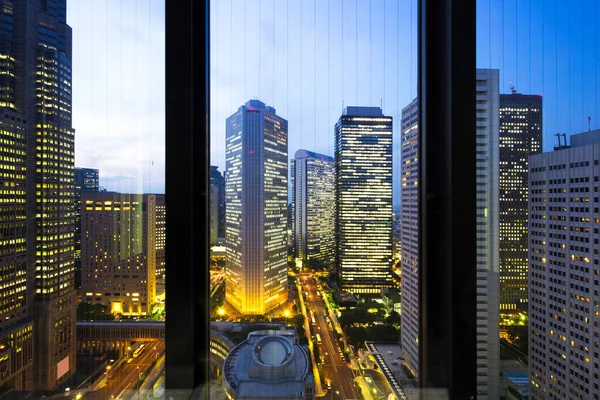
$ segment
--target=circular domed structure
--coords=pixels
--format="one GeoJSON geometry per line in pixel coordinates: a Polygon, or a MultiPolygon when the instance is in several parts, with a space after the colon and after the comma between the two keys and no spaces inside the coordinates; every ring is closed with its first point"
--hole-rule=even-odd
{"type": "Polygon", "coordinates": [[[311,370],[310,360],[305,349],[300,346],[295,331],[282,330],[280,331],[256,331],[249,334],[248,339],[235,347],[228,355],[223,365],[223,375],[225,388],[230,397],[241,400],[258,398],[299,399],[314,398],[314,381],[311,370]]]}

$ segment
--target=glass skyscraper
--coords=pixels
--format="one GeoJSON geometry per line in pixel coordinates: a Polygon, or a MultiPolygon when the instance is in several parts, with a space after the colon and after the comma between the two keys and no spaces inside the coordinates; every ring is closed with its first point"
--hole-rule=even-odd
{"type": "Polygon", "coordinates": [[[0,313],[0,371],[0,386],[18,389],[54,389],[75,372],[75,309],[76,303],[74,279],[74,225],[73,208],[74,186],[74,131],[71,124],[71,29],[66,23],[66,0],[0,1],[0,82],[0,133],[6,140],[2,145],[3,156],[0,167],[3,180],[1,196],[7,200],[2,202],[2,215],[11,217],[0,222],[10,233],[9,241],[0,240],[0,261],[3,286],[0,297],[6,307],[0,313]]]}
{"type": "Polygon", "coordinates": [[[226,120],[226,246],[227,250],[226,273],[226,301],[244,315],[262,315],[287,302],[287,208],[288,186],[288,130],[287,121],[276,114],[276,110],[258,100],[250,100],[226,120]]]}
{"type": "Polygon", "coordinates": [[[342,289],[353,293],[378,294],[382,288],[392,287],[391,266],[392,262],[392,117],[384,116],[380,107],[347,107],[335,126],[335,142],[336,264],[342,289]]]}
{"type": "Polygon", "coordinates": [[[332,157],[301,149],[295,153],[295,158],[291,160],[292,198],[292,211],[293,217],[295,256],[301,258],[303,262],[314,260],[320,263],[324,267],[333,266],[335,251],[334,230],[335,226],[334,161],[332,157]]]}
{"type": "Polygon", "coordinates": [[[513,93],[500,95],[500,192],[500,217],[499,221],[500,235],[500,310],[527,310],[528,286],[528,188],[529,184],[528,173],[528,155],[541,153],[542,147],[542,96],[513,93]]]}

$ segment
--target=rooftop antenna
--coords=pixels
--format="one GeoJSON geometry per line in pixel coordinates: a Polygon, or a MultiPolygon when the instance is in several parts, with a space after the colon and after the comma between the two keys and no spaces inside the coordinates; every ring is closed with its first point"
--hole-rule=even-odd
{"type": "Polygon", "coordinates": [[[560,148],[561,146],[561,138],[562,134],[561,133],[557,133],[553,136],[556,136],[558,139],[558,144],[557,148],[560,148]]]}
{"type": "Polygon", "coordinates": [[[591,130],[591,116],[588,116],[588,132],[592,131],[591,130]]]}
{"type": "Polygon", "coordinates": [[[342,114],[344,110],[344,101],[342,98],[342,114]]]}
{"type": "Polygon", "coordinates": [[[380,100],[380,106],[383,111],[383,98],[381,95],[380,100]]]}
{"type": "Polygon", "coordinates": [[[511,90],[511,93],[515,94],[516,92],[516,90],[514,84],[511,82],[513,81],[509,82],[509,86],[511,90]]]}

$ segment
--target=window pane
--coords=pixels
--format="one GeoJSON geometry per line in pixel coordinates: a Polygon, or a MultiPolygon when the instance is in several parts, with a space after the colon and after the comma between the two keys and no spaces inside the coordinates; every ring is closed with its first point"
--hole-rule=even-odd
{"type": "Polygon", "coordinates": [[[0,134],[2,157],[0,164],[0,282],[0,394],[13,399],[51,397],[108,399],[129,397],[139,389],[141,396],[152,394],[163,378],[164,346],[165,195],[164,190],[164,2],[157,0],[138,4],[114,1],[49,0],[45,1],[3,1],[0,10],[0,134]]]}
{"type": "Polygon", "coordinates": [[[416,384],[400,342],[400,256],[401,152],[404,144],[403,111],[417,96],[417,2],[336,0],[293,2],[228,0],[211,2],[211,319],[211,395],[216,398],[274,397],[302,393],[304,397],[360,398],[360,393],[371,393],[378,398],[415,392],[416,384]],[[278,376],[291,359],[295,366],[288,371],[287,395],[262,376],[267,370],[278,376]],[[368,357],[378,350],[382,357],[368,357]]]}
{"type": "Polygon", "coordinates": [[[477,2],[477,66],[493,75],[496,87],[485,95],[493,101],[478,103],[478,110],[492,109],[493,120],[477,121],[488,133],[487,142],[480,143],[492,154],[497,175],[491,169],[483,170],[484,180],[497,184],[480,193],[481,198],[493,200],[483,221],[487,221],[487,228],[479,232],[486,245],[488,291],[481,306],[488,309],[482,318],[487,320],[487,349],[481,361],[481,382],[487,381],[489,398],[517,393],[535,398],[596,398],[598,382],[594,348],[598,346],[594,296],[598,258],[594,222],[598,211],[593,194],[599,172],[594,163],[599,158],[598,103],[598,27],[594,22],[600,14],[596,3],[585,1],[504,1],[483,0],[477,2]]]}

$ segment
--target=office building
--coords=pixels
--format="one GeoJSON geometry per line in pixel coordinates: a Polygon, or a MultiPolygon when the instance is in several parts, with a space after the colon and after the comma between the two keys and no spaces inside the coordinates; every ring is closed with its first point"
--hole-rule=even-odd
{"type": "Polygon", "coordinates": [[[225,220],[225,178],[218,170],[218,166],[211,166],[210,185],[210,244],[216,244],[219,238],[224,238],[225,220]]]}
{"type": "MultiPolygon", "coordinates": [[[[476,107],[477,127],[476,135],[477,167],[477,197],[476,201],[477,225],[477,285],[477,340],[475,344],[477,351],[477,399],[491,400],[499,398],[499,344],[499,245],[498,240],[499,220],[499,88],[498,83],[499,71],[478,69],[476,87],[477,102],[476,107]]],[[[418,102],[414,101],[403,110],[403,126],[402,145],[403,149],[402,192],[403,205],[402,216],[402,346],[407,367],[419,378],[418,322],[418,282],[419,262],[418,241],[418,208],[417,191],[411,190],[411,186],[418,186],[418,170],[413,162],[418,161],[418,102]]]]}
{"type": "Polygon", "coordinates": [[[293,217],[295,252],[294,256],[301,259],[303,263],[318,265],[325,268],[333,266],[335,254],[335,239],[334,232],[335,226],[334,161],[332,157],[304,150],[298,150],[295,154],[295,158],[291,160],[292,198],[292,213],[293,217]]]}
{"type": "Polygon", "coordinates": [[[597,399],[600,394],[600,373],[598,351],[600,347],[599,328],[600,319],[599,315],[600,235],[600,129],[571,136],[570,146],[557,146],[554,151],[529,156],[529,229],[529,365],[530,399],[597,399]]]}
{"type": "Polygon", "coordinates": [[[288,196],[288,158],[287,148],[288,130],[287,121],[276,114],[276,110],[258,100],[250,100],[226,120],[226,225],[225,229],[227,253],[226,268],[226,301],[242,314],[259,315],[269,312],[287,301],[287,218],[288,196]]]}
{"type": "Polygon", "coordinates": [[[500,94],[500,110],[499,114],[500,126],[500,181],[499,185],[500,205],[499,225],[500,229],[500,312],[514,312],[520,310],[527,310],[528,284],[528,205],[527,201],[528,191],[528,155],[540,153],[542,149],[542,96],[518,94],[513,88],[513,94],[500,94]]]}
{"type": "Polygon", "coordinates": [[[66,0],[42,1],[3,1],[0,10],[2,25],[0,32],[0,117],[3,159],[0,166],[2,185],[2,215],[8,217],[1,222],[6,233],[0,241],[2,280],[0,338],[0,391],[31,389],[49,390],[58,387],[75,372],[75,336],[74,231],[73,205],[74,173],[74,133],[71,118],[71,29],[66,23],[66,0]]]}
{"type": "Polygon", "coordinates": [[[308,347],[299,345],[298,337],[295,331],[291,330],[252,331],[246,340],[239,344],[230,351],[223,364],[222,374],[224,388],[228,398],[239,400],[262,399],[295,400],[313,400],[315,396],[315,384],[308,347]]]}
{"type": "Polygon", "coordinates": [[[380,295],[381,289],[392,287],[391,267],[392,262],[392,118],[384,115],[380,107],[346,107],[335,126],[335,192],[336,214],[336,265],[342,290],[357,293],[380,295]]]}
{"type": "Polygon", "coordinates": [[[79,289],[81,282],[81,193],[97,193],[99,190],[99,169],[83,168],[76,167],[74,170],[74,216],[75,220],[74,241],[74,254],[76,270],[75,274],[76,285],[79,289]]]}
{"type": "Polygon", "coordinates": [[[419,134],[418,126],[419,112],[418,99],[414,99],[409,105],[402,110],[401,133],[401,147],[402,151],[401,162],[401,231],[400,236],[402,244],[401,273],[402,310],[401,319],[402,333],[401,338],[404,357],[409,367],[416,376],[418,376],[419,348],[418,342],[419,326],[419,299],[418,295],[419,281],[418,267],[419,255],[418,205],[419,193],[418,181],[419,169],[419,148],[418,144],[419,134]]]}
{"type": "Polygon", "coordinates": [[[156,194],[156,269],[156,285],[164,285],[166,277],[166,211],[165,194],[156,194]]]}
{"type": "Polygon", "coordinates": [[[130,194],[101,192],[96,194],[83,194],[82,199],[83,206],[82,215],[82,302],[105,305],[113,313],[125,315],[146,315],[150,313],[156,297],[156,256],[157,234],[157,206],[160,199],[164,203],[164,196],[149,194],[130,194]]]}

